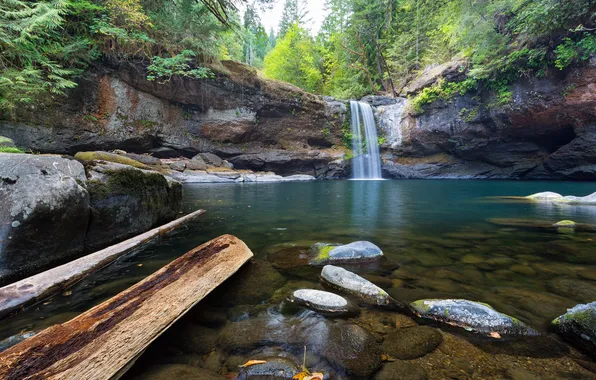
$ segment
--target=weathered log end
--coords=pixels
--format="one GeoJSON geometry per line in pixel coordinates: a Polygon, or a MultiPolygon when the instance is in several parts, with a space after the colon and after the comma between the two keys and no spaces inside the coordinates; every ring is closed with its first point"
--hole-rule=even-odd
{"type": "Polygon", "coordinates": [[[0,379],[46,378],[61,379],[81,378],[111,379],[132,361],[169,327],[208,294],[233,274],[254,255],[240,239],[230,235],[224,235],[208,242],[188,252],[137,284],[64,324],[53,326],[26,340],[0,353],[0,379]]]}

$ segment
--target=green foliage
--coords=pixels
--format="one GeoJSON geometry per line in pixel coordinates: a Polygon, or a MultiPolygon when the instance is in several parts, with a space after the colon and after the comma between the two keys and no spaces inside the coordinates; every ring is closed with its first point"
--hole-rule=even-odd
{"type": "Polygon", "coordinates": [[[159,80],[161,84],[168,82],[173,76],[186,77],[197,79],[212,78],[214,75],[210,69],[202,67],[196,68],[191,68],[189,64],[192,59],[196,54],[189,50],[184,50],[172,58],[162,58],[157,56],[153,57],[151,65],[149,65],[147,69],[148,73],[146,78],[151,81],[159,80]]]}
{"type": "Polygon", "coordinates": [[[316,49],[313,39],[309,36],[307,31],[294,24],[290,28],[284,36],[278,40],[274,49],[265,56],[264,67],[264,74],[271,78],[285,81],[296,85],[308,91],[316,92],[320,92],[322,84],[322,80],[321,69],[319,65],[320,57],[316,49]]]}
{"type": "Polygon", "coordinates": [[[596,36],[585,32],[579,40],[575,41],[568,37],[564,39],[562,44],[558,45],[555,51],[556,56],[555,65],[560,71],[571,65],[580,61],[589,59],[592,54],[596,53],[596,36]]]}
{"type": "Polygon", "coordinates": [[[0,148],[0,153],[25,153],[24,151],[16,147],[9,147],[3,146],[1,147],[0,148]]]}
{"type": "Polygon", "coordinates": [[[411,101],[412,110],[414,114],[419,114],[423,113],[423,106],[432,102],[438,99],[448,100],[455,95],[462,95],[477,87],[477,80],[470,78],[460,82],[447,82],[442,78],[440,78],[434,85],[422,89],[411,101]]]}

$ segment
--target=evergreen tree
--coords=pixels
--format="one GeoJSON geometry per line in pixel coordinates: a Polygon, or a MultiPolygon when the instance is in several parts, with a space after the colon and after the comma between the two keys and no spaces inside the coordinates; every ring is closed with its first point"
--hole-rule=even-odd
{"type": "Polygon", "coordinates": [[[284,7],[281,19],[279,25],[279,32],[278,36],[282,37],[285,35],[292,25],[297,24],[300,28],[309,21],[308,17],[307,0],[285,0],[284,7]]]}

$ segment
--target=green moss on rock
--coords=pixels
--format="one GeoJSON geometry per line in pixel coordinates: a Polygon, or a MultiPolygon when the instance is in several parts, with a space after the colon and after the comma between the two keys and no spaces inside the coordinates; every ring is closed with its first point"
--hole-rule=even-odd
{"type": "Polygon", "coordinates": [[[74,157],[79,161],[84,163],[88,163],[94,161],[104,161],[127,165],[137,168],[144,169],[149,169],[149,167],[137,161],[127,157],[112,153],[97,151],[93,151],[91,152],[78,152],[74,157]]]}

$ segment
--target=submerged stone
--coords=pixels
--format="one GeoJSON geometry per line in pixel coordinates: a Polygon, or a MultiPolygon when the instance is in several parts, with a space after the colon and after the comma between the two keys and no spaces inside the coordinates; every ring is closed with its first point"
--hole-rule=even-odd
{"type": "Polygon", "coordinates": [[[442,343],[443,339],[442,335],[439,330],[426,326],[418,326],[409,328],[399,329],[387,335],[383,343],[383,352],[390,356],[405,360],[409,360],[421,357],[433,351],[442,343]]]}
{"type": "Polygon", "coordinates": [[[322,265],[330,263],[350,263],[371,261],[379,258],[383,256],[381,249],[372,243],[365,241],[358,241],[345,245],[333,245],[322,243],[317,243],[313,248],[316,254],[316,256],[311,260],[311,264],[318,265],[322,265]]]}
{"type": "Polygon", "coordinates": [[[525,197],[528,199],[535,201],[551,201],[557,199],[563,198],[564,197],[560,194],[552,192],[540,192],[542,193],[538,193],[525,197]]]}
{"type": "Polygon", "coordinates": [[[290,301],[325,315],[328,316],[344,316],[350,314],[354,314],[355,310],[346,299],[333,293],[312,289],[300,289],[293,292],[291,296],[289,297],[290,301]]]}
{"type": "Polygon", "coordinates": [[[346,270],[340,267],[330,265],[326,265],[321,272],[321,278],[324,284],[330,287],[352,295],[368,303],[383,306],[392,304],[392,300],[387,292],[365,279],[352,272],[346,270]]]}
{"type": "Polygon", "coordinates": [[[559,317],[552,321],[552,327],[556,332],[573,343],[581,349],[596,357],[596,301],[588,304],[580,304],[568,310],[567,313],[559,317]]]}
{"type": "Polygon", "coordinates": [[[377,380],[394,380],[398,379],[403,380],[425,380],[429,378],[424,368],[416,364],[410,362],[398,360],[398,361],[386,363],[380,371],[376,375],[374,379],[377,380]]]}
{"type": "Polygon", "coordinates": [[[291,379],[300,372],[299,368],[295,362],[289,359],[281,357],[274,357],[272,358],[264,358],[265,363],[252,365],[244,368],[241,370],[237,378],[239,380],[261,380],[259,379],[265,380],[269,379],[274,380],[291,379]]]}
{"type": "Polygon", "coordinates": [[[329,342],[323,354],[330,361],[344,368],[351,378],[357,378],[370,379],[381,365],[381,348],[371,333],[359,326],[351,324],[344,325],[334,325],[329,328],[329,342]]]}
{"type": "Polygon", "coordinates": [[[505,335],[537,335],[536,331],[515,318],[496,311],[490,305],[482,303],[461,299],[426,299],[416,301],[411,304],[412,308],[422,317],[464,328],[475,332],[487,334],[494,332],[505,335]]]}

